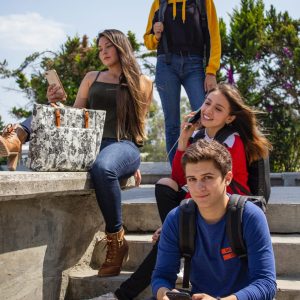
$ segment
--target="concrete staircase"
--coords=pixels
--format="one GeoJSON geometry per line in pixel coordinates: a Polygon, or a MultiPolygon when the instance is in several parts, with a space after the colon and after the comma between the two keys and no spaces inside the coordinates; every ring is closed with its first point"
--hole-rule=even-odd
{"type": "MultiPolygon", "coordinates": [[[[154,195],[154,183],[161,177],[168,176],[171,171],[167,163],[144,163],[141,169],[143,176],[143,183],[141,187],[123,192],[123,202],[122,206],[124,223],[127,233],[126,237],[129,242],[129,260],[124,266],[123,271],[120,276],[108,278],[97,278],[97,269],[103,261],[105,252],[101,243],[94,240],[87,251],[85,256],[69,273],[69,280],[66,299],[90,299],[115,290],[139,265],[152,247],[151,241],[152,233],[161,225],[159,218],[154,195]]],[[[300,300],[300,294],[300,182],[299,173],[287,173],[285,174],[272,174],[272,189],[267,214],[276,260],[277,280],[278,290],[276,300],[300,300]]],[[[149,287],[135,299],[147,299],[151,294],[149,287]]]]}

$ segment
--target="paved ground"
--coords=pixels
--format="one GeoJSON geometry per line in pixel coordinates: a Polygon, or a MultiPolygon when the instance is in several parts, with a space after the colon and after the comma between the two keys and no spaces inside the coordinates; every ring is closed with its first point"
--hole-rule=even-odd
{"type": "MultiPolygon", "coordinates": [[[[269,203],[286,203],[295,204],[300,203],[300,187],[285,187],[282,186],[278,187],[271,187],[271,194],[270,198],[269,203]]],[[[154,189],[154,185],[144,185],[139,188],[135,188],[127,191],[122,192],[122,196],[123,202],[155,202],[154,189]]]]}

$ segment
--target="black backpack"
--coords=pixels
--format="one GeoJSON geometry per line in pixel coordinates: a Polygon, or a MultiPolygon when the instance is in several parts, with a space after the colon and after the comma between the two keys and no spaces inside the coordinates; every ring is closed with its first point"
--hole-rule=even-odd
{"type": "MultiPolygon", "coordinates": [[[[243,196],[235,194],[231,195],[227,206],[226,219],[226,234],[233,252],[241,259],[247,259],[247,250],[244,243],[242,221],[243,212],[246,201],[250,201],[260,207],[265,213],[266,209],[266,202],[263,196],[243,196]]],[[[180,205],[179,220],[179,243],[181,254],[184,259],[184,271],[182,287],[187,289],[189,286],[190,264],[195,248],[196,226],[196,215],[197,205],[191,198],[182,200],[180,205]]]]}
{"type": "MultiPolygon", "coordinates": [[[[205,0],[195,0],[197,8],[198,8],[200,17],[201,19],[201,25],[204,41],[204,55],[205,61],[204,65],[207,66],[209,61],[210,53],[210,36],[208,28],[207,16],[206,9],[206,5],[205,0]]],[[[168,4],[168,0],[160,0],[160,4],[158,14],[158,21],[163,23],[164,21],[164,17],[166,9],[168,4]]],[[[166,34],[162,34],[162,39],[163,47],[166,58],[166,63],[170,65],[171,61],[170,54],[168,50],[167,39],[165,35],[166,34]]]]}
{"type": "MultiPolygon", "coordinates": [[[[250,195],[260,196],[264,196],[267,203],[270,196],[271,185],[270,180],[270,174],[269,157],[265,158],[262,158],[258,160],[253,162],[247,166],[248,170],[248,185],[251,191],[250,195]]],[[[229,126],[225,126],[217,132],[215,138],[219,143],[224,144],[224,141],[232,134],[236,131],[229,126]]],[[[234,193],[239,193],[239,191],[243,192],[244,194],[249,195],[249,192],[235,180],[231,180],[230,186],[234,193]]],[[[205,136],[205,129],[203,128],[198,131],[194,137],[190,139],[190,142],[193,143],[199,139],[203,139],[205,136]]]]}

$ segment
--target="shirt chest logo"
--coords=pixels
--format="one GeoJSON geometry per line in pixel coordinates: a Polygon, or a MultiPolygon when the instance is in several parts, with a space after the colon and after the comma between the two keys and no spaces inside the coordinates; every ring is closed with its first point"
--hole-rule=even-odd
{"type": "Polygon", "coordinates": [[[221,250],[221,254],[223,258],[224,261],[237,257],[237,255],[233,252],[231,247],[225,247],[227,248],[222,248],[221,250]]]}

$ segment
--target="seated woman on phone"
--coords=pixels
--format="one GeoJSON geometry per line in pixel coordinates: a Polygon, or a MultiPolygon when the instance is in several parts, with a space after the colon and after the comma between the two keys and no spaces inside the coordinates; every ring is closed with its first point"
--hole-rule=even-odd
{"type": "MultiPolygon", "coordinates": [[[[121,32],[112,28],[99,33],[97,41],[99,49],[99,58],[107,68],[106,72],[93,71],[86,74],[80,85],[74,105],[77,108],[87,108],[106,111],[106,117],[100,151],[90,171],[95,190],[98,203],[106,224],[107,255],[104,263],[99,270],[98,276],[114,276],[119,275],[122,263],[128,252],[128,244],[124,237],[124,230],[122,224],[120,178],[127,178],[135,174],[136,186],[141,182],[141,176],[138,169],[140,164],[140,153],[139,149],[143,144],[145,137],[145,119],[152,97],[152,81],[147,77],[142,75],[128,38],[121,32]]],[[[9,125],[4,129],[3,134],[0,138],[0,156],[8,156],[8,162],[10,170],[15,170],[18,153],[20,152],[22,143],[29,139],[30,133],[30,118],[21,124],[9,125]]],[[[62,101],[65,97],[62,87],[55,85],[49,85],[47,95],[49,102],[62,101]]]]}
{"type": "MultiPolygon", "coordinates": [[[[242,189],[235,185],[235,193],[246,194],[244,191],[249,191],[248,183],[248,163],[268,156],[269,151],[272,147],[270,143],[260,130],[256,117],[256,112],[250,107],[245,104],[241,95],[235,87],[229,84],[221,83],[211,90],[206,97],[200,111],[198,121],[191,124],[190,119],[195,113],[188,115],[182,125],[182,129],[172,166],[172,173],[171,178],[163,178],[158,181],[155,187],[156,198],[159,211],[162,220],[164,220],[169,211],[179,205],[180,201],[184,198],[189,196],[183,189],[186,183],[184,171],[181,165],[181,159],[184,153],[191,143],[197,139],[197,129],[200,127],[204,128],[203,139],[209,141],[214,140],[217,135],[225,131],[230,132],[223,143],[227,148],[232,158],[232,169],[234,181],[242,187],[242,189]]],[[[232,187],[228,185],[227,190],[230,194],[233,192],[232,187]]]]}

